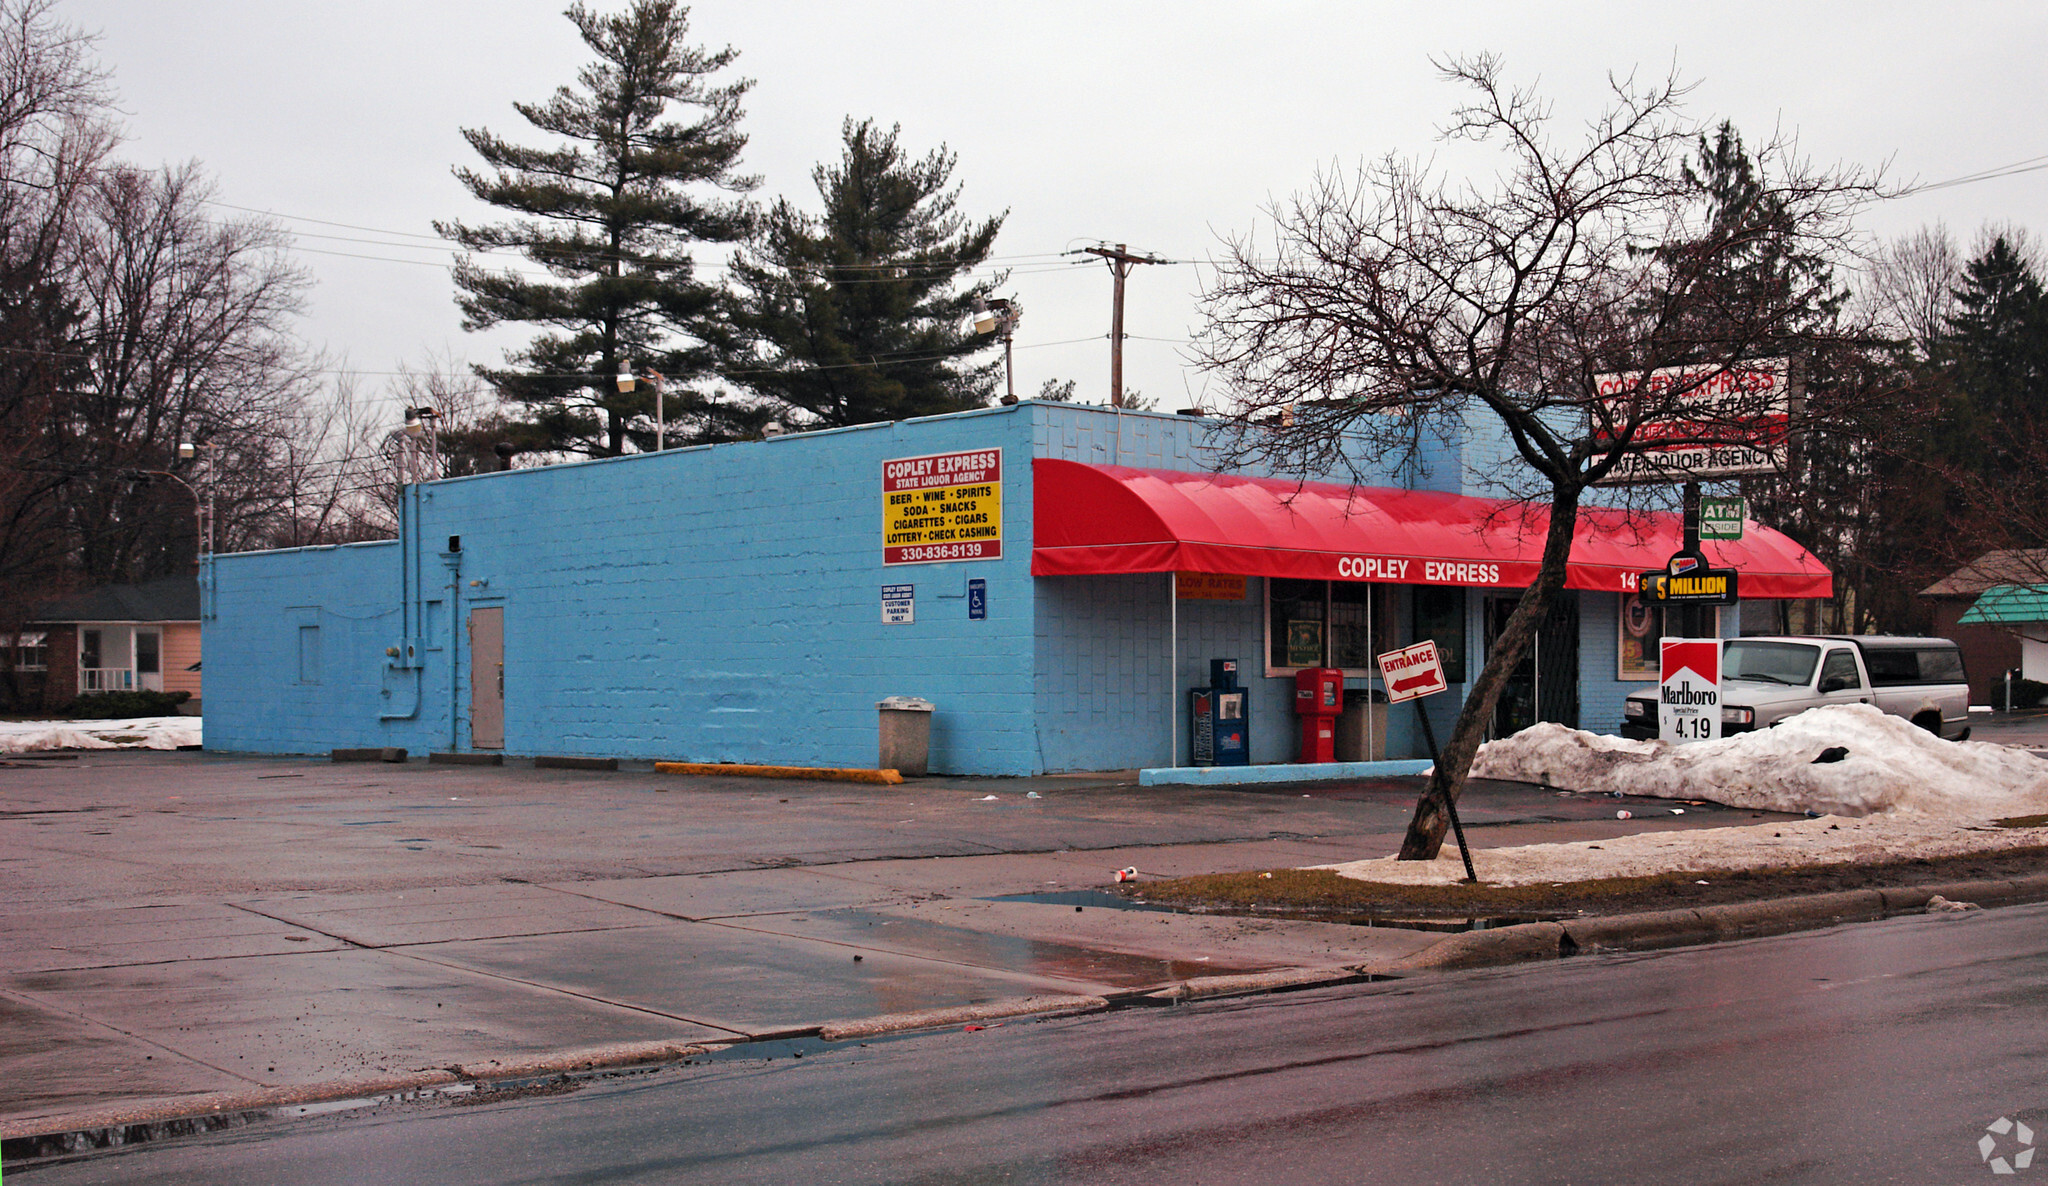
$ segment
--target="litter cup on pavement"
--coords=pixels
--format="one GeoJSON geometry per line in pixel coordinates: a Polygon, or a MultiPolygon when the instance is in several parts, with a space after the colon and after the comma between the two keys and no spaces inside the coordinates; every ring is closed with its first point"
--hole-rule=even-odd
{"type": "Polygon", "coordinates": [[[915,697],[892,696],[878,702],[880,768],[894,769],[904,776],[923,776],[927,772],[931,715],[935,707],[931,702],[915,697]]]}

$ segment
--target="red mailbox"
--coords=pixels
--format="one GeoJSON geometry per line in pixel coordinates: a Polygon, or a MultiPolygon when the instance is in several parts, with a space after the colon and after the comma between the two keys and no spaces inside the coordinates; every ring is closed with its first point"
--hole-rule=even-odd
{"type": "Polygon", "coordinates": [[[1300,718],[1302,730],[1298,761],[1304,763],[1330,762],[1334,760],[1334,730],[1336,718],[1342,714],[1344,695],[1342,670],[1328,668],[1308,668],[1297,672],[1296,679],[1295,711],[1300,718]]]}

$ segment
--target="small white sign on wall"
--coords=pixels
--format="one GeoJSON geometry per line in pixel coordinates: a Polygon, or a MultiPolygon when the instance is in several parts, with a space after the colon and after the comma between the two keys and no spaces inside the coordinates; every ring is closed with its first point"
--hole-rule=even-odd
{"type": "Polygon", "coordinates": [[[881,621],[885,624],[906,624],[914,622],[914,584],[896,584],[881,586],[881,621]]]}

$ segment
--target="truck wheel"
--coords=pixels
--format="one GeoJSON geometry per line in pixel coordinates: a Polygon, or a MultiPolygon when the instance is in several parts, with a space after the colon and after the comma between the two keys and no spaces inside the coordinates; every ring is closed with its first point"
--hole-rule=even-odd
{"type": "Polygon", "coordinates": [[[1924,712],[1912,718],[1912,723],[1940,737],[1941,725],[1941,718],[1938,712],[1924,712]]]}

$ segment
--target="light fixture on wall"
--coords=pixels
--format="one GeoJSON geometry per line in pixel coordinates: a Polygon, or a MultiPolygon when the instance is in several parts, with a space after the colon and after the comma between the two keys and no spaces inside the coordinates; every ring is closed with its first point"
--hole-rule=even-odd
{"type": "Polygon", "coordinates": [[[642,381],[653,389],[656,399],[657,438],[656,451],[665,450],[665,411],[663,386],[666,379],[659,372],[649,371],[643,376],[636,376],[633,372],[630,360],[620,362],[616,380],[618,392],[631,395],[642,381]]]}
{"type": "Polygon", "coordinates": [[[976,315],[972,325],[976,335],[999,334],[1003,343],[1005,358],[1006,392],[1001,401],[1004,405],[1014,405],[1017,401],[1014,385],[1012,342],[1022,314],[1021,302],[1012,299],[975,297],[974,304],[976,315]]]}

